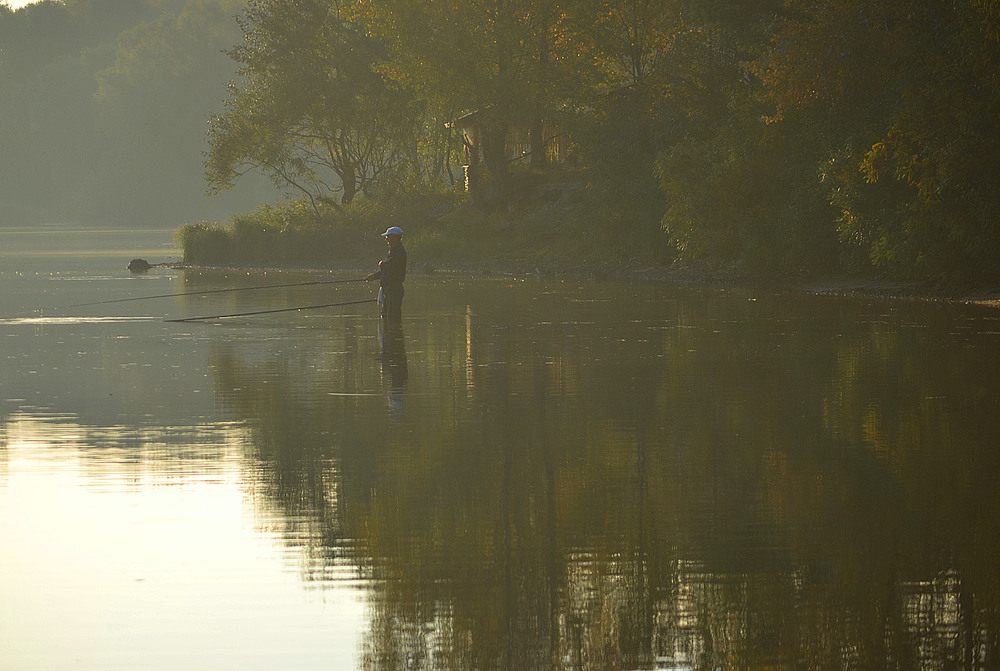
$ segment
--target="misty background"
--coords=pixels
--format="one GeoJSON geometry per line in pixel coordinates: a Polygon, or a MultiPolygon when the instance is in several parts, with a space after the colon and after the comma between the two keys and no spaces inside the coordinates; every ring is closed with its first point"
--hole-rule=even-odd
{"type": "Polygon", "coordinates": [[[175,226],[188,221],[216,220],[276,199],[279,195],[265,178],[248,175],[231,191],[207,197],[203,166],[208,118],[221,109],[228,83],[234,79],[236,63],[224,52],[241,38],[235,17],[246,4],[238,0],[42,0],[14,11],[9,4],[0,4],[0,226],[28,226],[51,223],[145,227],[175,226]]]}

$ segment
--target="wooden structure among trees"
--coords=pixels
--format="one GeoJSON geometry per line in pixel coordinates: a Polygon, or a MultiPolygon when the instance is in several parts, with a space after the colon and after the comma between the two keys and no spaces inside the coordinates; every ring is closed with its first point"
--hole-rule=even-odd
{"type": "MultiPolygon", "coordinates": [[[[534,130],[527,124],[510,123],[505,131],[504,152],[509,162],[524,161],[536,165],[566,162],[568,154],[568,138],[558,123],[542,121],[535,124],[534,130]],[[533,146],[537,143],[538,149],[533,152],[533,146]]],[[[483,131],[478,112],[472,112],[462,116],[449,125],[461,131],[466,161],[465,170],[466,190],[469,190],[469,167],[484,163],[483,148],[483,131]]]]}

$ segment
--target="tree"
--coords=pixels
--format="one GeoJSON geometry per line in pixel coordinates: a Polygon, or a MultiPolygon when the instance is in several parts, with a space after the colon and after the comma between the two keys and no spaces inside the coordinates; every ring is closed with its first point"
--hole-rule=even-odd
{"type": "Polygon", "coordinates": [[[706,6],[719,3],[691,3],[681,0],[651,2],[647,0],[594,0],[583,3],[581,38],[598,72],[589,103],[582,103],[573,135],[581,145],[579,152],[590,169],[592,187],[608,239],[624,252],[658,249],[661,257],[672,257],[671,243],[689,252],[692,248],[676,219],[671,217],[687,199],[693,210],[683,216],[685,225],[700,229],[709,226],[710,213],[689,200],[703,198],[715,204],[719,194],[685,164],[672,159],[687,153],[706,159],[705,146],[730,123],[734,110],[747,96],[739,61],[746,58],[746,47],[733,29],[719,24],[706,6]]]}
{"type": "Polygon", "coordinates": [[[860,242],[877,265],[896,272],[957,282],[992,280],[1000,268],[1000,231],[995,214],[1000,206],[996,185],[1000,179],[1000,88],[995,74],[1000,66],[1000,22],[995,3],[969,1],[935,3],[914,15],[912,50],[909,54],[911,75],[902,81],[897,99],[874,141],[866,147],[858,169],[850,177],[858,190],[897,196],[879,202],[867,197],[869,208],[861,201],[843,201],[845,216],[841,221],[842,232],[860,242]],[[874,216],[876,226],[864,229],[853,226],[857,221],[874,216]]]}
{"type": "Polygon", "coordinates": [[[358,16],[390,47],[392,75],[417,89],[434,109],[476,112],[482,142],[473,155],[481,154],[490,177],[484,199],[492,204],[502,202],[509,193],[509,169],[505,146],[506,137],[513,124],[536,129],[547,108],[554,65],[549,58],[551,33],[560,16],[558,0],[474,0],[458,3],[441,0],[376,0],[357,4],[358,16]]]}
{"type": "Polygon", "coordinates": [[[773,121],[780,122],[790,114],[811,120],[816,138],[826,135],[825,156],[818,156],[828,197],[840,214],[836,226],[842,240],[876,268],[900,275],[957,281],[995,276],[1000,255],[1000,229],[992,222],[1000,201],[994,186],[999,178],[1000,91],[995,74],[1000,65],[999,20],[994,3],[979,0],[871,3],[860,0],[838,0],[832,3],[788,2],[789,10],[759,64],[766,93],[774,108],[773,121]]]}
{"type": "Polygon", "coordinates": [[[681,0],[598,0],[589,9],[594,13],[589,22],[592,27],[591,32],[596,43],[609,83],[614,86],[643,86],[654,77],[671,55],[672,42],[678,35],[690,29],[685,23],[681,0]]]}
{"type": "Polygon", "coordinates": [[[280,189],[300,192],[316,206],[340,192],[340,203],[350,203],[358,191],[369,192],[375,185],[399,179],[406,167],[406,146],[411,140],[415,103],[406,89],[379,73],[378,67],[385,55],[380,45],[346,20],[335,4],[321,0],[252,0],[240,22],[246,39],[228,53],[240,64],[241,84],[231,84],[225,112],[212,120],[209,133],[210,149],[206,164],[208,182],[214,192],[230,188],[241,175],[252,170],[264,172],[280,189]]]}
{"type": "Polygon", "coordinates": [[[888,3],[877,4],[839,0],[829,2],[760,0],[735,9],[729,0],[707,2],[701,10],[705,23],[708,59],[694,59],[711,84],[694,90],[708,102],[687,118],[717,121],[696,123],[688,138],[660,156],[658,167],[669,205],[663,224],[685,258],[742,264],[758,272],[814,270],[837,264],[840,250],[835,227],[836,212],[819,177],[826,161],[846,143],[864,135],[892,95],[891,80],[899,72],[900,62],[882,36],[886,26],[893,25],[895,9],[888,3]],[[721,94],[713,105],[702,93],[709,90],[721,94]]]}

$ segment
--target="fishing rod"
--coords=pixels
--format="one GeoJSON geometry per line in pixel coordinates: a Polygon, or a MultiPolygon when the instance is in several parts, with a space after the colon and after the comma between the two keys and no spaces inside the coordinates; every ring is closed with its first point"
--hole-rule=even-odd
{"type": "Polygon", "coordinates": [[[377,298],[370,298],[366,299],[325,304],[272,309],[230,314],[225,314],[209,316],[202,316],[165,320],[166,322],[175,323],[182,323],[200,321],[214,320],[237,317],[306,310],[326,308],[366,303],[377,302],[377,298]]]}
{"type": "Polygon", "coordinates": [[[355,278],[351,279],[331,280],[323,280],[259,286],[204,290],[125,298],[83,303],[64,306],[61,309],[134,301],[149,300],[163,298],[231,292],[315,285],[363,282],[365,278],[355,278]]]}

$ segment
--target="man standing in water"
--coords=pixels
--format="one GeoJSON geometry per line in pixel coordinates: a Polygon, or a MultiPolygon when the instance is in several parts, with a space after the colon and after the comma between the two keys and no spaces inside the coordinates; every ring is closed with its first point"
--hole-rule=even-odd
{"type": "Polygon", "coordinates": [[[397,329],[401,324],[401,306],[404,292],[403,283],[406,273],[407,255],[402,243],[403,231],[398,227],[394,226],[389,228],[382,234],[388,246],[388,253],[385,259],[379,262],[379,269],[366,277],[366,281],[380,280],[379,300],[383,322],[387,328],[397,329]]]}

